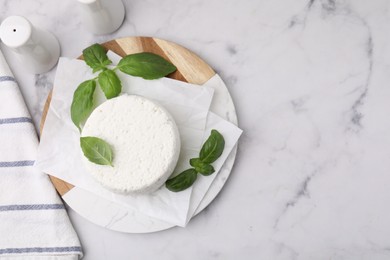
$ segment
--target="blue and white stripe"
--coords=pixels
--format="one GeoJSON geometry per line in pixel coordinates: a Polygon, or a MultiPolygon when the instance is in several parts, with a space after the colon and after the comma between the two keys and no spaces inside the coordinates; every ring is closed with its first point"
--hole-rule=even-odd
{"type": "Polygon", "coordinates": [[[33,123],[31,118],[27,117],[16,117],[14,118],[0,118],[0,125],[4,124],[8,124],[25,123],[33,123]]]}
{"type": "Polygon", "coordinates": [[[65,209],[64,205],[62,204],[23,204],[21,205],[6,205],[0,206],[0,212],[5,211],[16,211],[35,210],[50,210],[65,209]]]}
{"type": "Polygon", "coordinates": [[[74,252],[81,253],[82,251],[80,246],[72,246],[68,247],[35,247],[15,248],[8,248],[0,249],[0,255],[9,254],[15,254],[36,253],[69,253],[74,252]]]}
{"type": "Polygon", "coordinates": [[[19,161],[0,161],[0,168],[3,167],[18,167],[33,166],[35,162],[34,160],[23,160],[19,161]]]}
{"type": "MultiPolygon", "coordinates": [[[[18,161],[0,161],[0,168],[9,167],[17,167],[30,166],[34,165],[35,160],[22,160],[18,161]]],[[[29,123],[31,124],[33,123],[31,118],[27,117],[15,117],[11,118],[0,118],[0,125],[11,124],[25,123],[29,123]]]]}
{"type": "Polygon", "coordinates": [[[16,81],[14,77],[10,76],[0,76],[0,82],[11,81],[11,82],[15,82],[16,84],[16,81]]]}

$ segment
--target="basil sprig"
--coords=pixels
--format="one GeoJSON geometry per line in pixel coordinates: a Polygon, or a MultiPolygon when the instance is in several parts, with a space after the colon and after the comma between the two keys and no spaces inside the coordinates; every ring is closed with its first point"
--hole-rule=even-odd
{"type": "Polygon", "coordinates": [[[109,99],[116,97],[121,93],[122,89],[121,81],[115,72],[117,69],[129,75],[141,77],[145,79],[155,79],[163,77],[175,71],[176,67],[175,66],[158,55],[146,52],[127,55],[120,60],[117,66],[111,69],[106,67],[112,63],[109,59],[104,48],[100,45],[96,43],[83,50],[83,56],[87,65],[91,67],[94,73],[100,71],[98,77],[81,83],[74,94],[71,110],[72,120],[76,126],[80,129],[80,123],[87,118],[92,111],[93,99],[93,95],[95,90],[96,82],[97,81],[106,98],[109,99]]]}
{"type": "Polygon", "coordinates": [[[194,158],[190,159],[190,164],[193,168],[188,169],[184,171],[176,176],[166,181],[166,185],[167,189],[171,191],[176,192],[182,191],[192,186],[197,178],[197,172],[205,176],[208,176],[215,172],[215,170],[211,163],[215,162],[221,155],[223,153],[225,142],[223,137],[217,130],[213,129],[210,135],[206,141],[203,145],[199,154],[199,158],[194,158]]]}
{"type": "MultiPolygon", "coordinates": [[[[151,53],[139,53],[127,55],[120,60],[117,66],[111,69],[106,67],[113,63],[108,57],[103,46],[96,43],[83,50],[83,56],[87,65],[92,68],[93,73],[100,71],[99,75],[95,78],[82,82],[75,91],[71,107],[71,117],[73,122],[81,132],[81,123],[86,120],[93,110],[93,99],[97,81],[106,98],[109,99],[119,96],[122,90],[122,85],[120,80],[115,71],[118,69],[124,73],[129,75],[141,77],[145,79],[155,79],[163,77],[175,71],[175,66],[158,55],[151,53]]],[[[112,160],[112,151],[109,144],[100,139],[88,139],[80,138],[80,145],[86,157],[91,161],[98,164],[111,165],[112,160]],[[110,151],[100,154],[101,151],[110,151]],[[111,159],[104,157],[110,155],[111,159]],[[93,143],[92,148],[89,146],[93,143]]]]}

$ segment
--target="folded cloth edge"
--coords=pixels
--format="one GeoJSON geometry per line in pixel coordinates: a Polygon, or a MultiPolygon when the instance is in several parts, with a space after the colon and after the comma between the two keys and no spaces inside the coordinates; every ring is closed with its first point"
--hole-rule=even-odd
{"type": "MultiPolygon", "coordinates": [[[[46,259],[72,259],[81,258],[83,255],[81,246],[79,240],[67,214],[63,203],[55,191],[47,175],[36,170],[33,165],[36,154],[30,153],[32,160],[16,160],[21,158],[17,158],[18,153],[29,153],[36,150],[38,142],[36,132],[33,123],[18,85],[1,51],[0,52],[0,91],[4,94],[3,99],[9,99],[0,116],[0,126],[3,128],[2,135],[6,135],[13,132],[17,129],[17,133],[24,136],[25,140],[30,141],[25,144],[16,140],[14,146],[20,145],[16,152],[7,150],[6,154],[8,159],[15,155],[11,160],[3,160],[0,152],[0,168],[1,176],[4,180],[9,179],[3,183],[8,184],[14,182],[20,189],[20,193],[25,191],[18,186],[22,183],[22,176],[26,177],[29,181],[33,179],[35,180],[34,184],[40,183],[42,186],[34,186],[47,191],[47,195],[54,196],[50,200],[56,203],[40,203],[29,198],[28,194],[22,195],[19,198],[13,193],[8,196],[1,196],[0,201],[0,224],[7,225],[14,221],[16,216],[24,214],[22,221],[13,223],[19,228],[14,229],[20,231],[25,227],[27,228],[32,222],[29,216],[39,212],[46,208],[57,212],[58,220],[63,223],[54,223],[52,230],[57,229],[58,235],[61,236],[61,231],[68,229],[66,237],[73,242],[63,241],[57,246],[52,246],[51,240],[48,246],[42,246],[34,241],[30,245],[27,240],[25,245],[21,246],[17,240],[21,241],[28,236],[29,231],[25,230],[16,235],[11,228],[11,233],[3,233],[4,240],[0,239],[0,257],[3,259],[7,257],[14,259],[21,257],[26,260],[28,255],[37,259],[42,256],[46,259]],[[27,149],[24,149],[27,145],[31,146],[27,149]],[[7,112],[11,112],[9,117],[7,112]],[[57,209],[62,211],[58,213],[57,209]]],[[[51,215],[46,213],[40,215],[51,215]]],[[[37,193],[43,193],[41,190],[37,193]]]]}

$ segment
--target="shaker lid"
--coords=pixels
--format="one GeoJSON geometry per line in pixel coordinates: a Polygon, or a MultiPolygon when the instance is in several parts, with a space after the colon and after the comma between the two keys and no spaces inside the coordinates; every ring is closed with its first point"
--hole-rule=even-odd
{"type": "Polygon", "coordinates": [[[32,26],[30,22],[25,18],[21,16],[9,16],[1,23],[0,28],[0,38],[3,43],[9,47],[13,48],[17,48],[24,45],[31,37],[32,30],[32,26]]]}

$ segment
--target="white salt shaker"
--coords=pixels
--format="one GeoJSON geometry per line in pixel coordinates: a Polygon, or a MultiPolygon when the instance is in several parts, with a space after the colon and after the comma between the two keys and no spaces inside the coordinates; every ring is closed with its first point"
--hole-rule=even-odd
{"type": "Polygon", "coordinates": [[[81,17],[86,28],[91,32],[98,35],[111,33],[115,31],[120,27],[123,22],[125,15],[125,9],[123,4],[121,0],[77,0],[79,3],[81,13],[81,17]]]}
{"type": "Polygon", "coordinates": [[[60,53],[60,46],[58,41],[54,35],[49,32],[43,30],[35,27],[25,18],[21,16],[10,16],[3,21],[0,26],[0,38],[3,43],[13,51],[21,64],[21,67],[25,67],[29,71],[35,74],[43,73],[52,69],[58,61],[60,53]]]}

